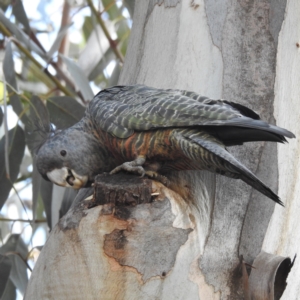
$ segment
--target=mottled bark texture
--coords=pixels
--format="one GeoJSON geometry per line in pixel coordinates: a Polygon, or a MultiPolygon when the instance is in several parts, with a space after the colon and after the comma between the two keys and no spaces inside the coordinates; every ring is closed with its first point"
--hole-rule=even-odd
{"type": "MultiPolygon", "coordinates": [[[[222,98],[230,99],[249,106],[259,113],[263,119],[274,122],[273,111],[276,56],[275,41],[270,31],[271,25],[270,11],[271,7],[269,1],[246,1],[228,2],[221,13],[221,20],[214,26],[210,26],[218,16],[215,12],[216,8],[211,1],[207,1],[207,13],[211,36],[222,53],[224,67],[223,71],[222,98]]],[[[211,230],[200,265],[210,283],[222,290],[226,286],[230,287],[232,283],[226,282],[226,277],[220,278],[220,274],[227,273],[229,280],[231,277],[230,272],[234,270],[237,257],[241,254],[247,262],[252,263],[255,257],[259,254],[268,224],[275,205],[256,192],[249,189],[242,183],[237,183],[218,177],[216,188],[216,202],[211,230]],[[219,270],[211,273],[211,253],[214,253],[214,262],[219,270]],[[226,235],[219,227],[226,225],[226,235]],[[217,247],[218,243],[225,246],[217,247]],[[223,272],[219,272],[221,266],[223,272]]],[[[275,191],[278,187],[277,152],[275,144],[265,143],[253,143],[241,148],[231,149],[235,156],[244,161],[261,178],[275,191]]],[[[238,290],[236,286],[231,289],[230,298],[239,299],[239,295],[232,295],[238,290]]],[[[284,7],[279,17],[278,22],[284,18],[284,7]]]]}
{"type": "MultiPolygon", "coordinates": [[[[157,87],[176,87],[195,90],[200,93],[213,97],[228,99],[249,106],[260,114],[263,119],[275,124],[273,104],[276,69],[276,59],[278,39],[285,13],[286,1],[183,1],[174,9],[164,9],[156,5],[151,15],[146,12],[145,5],[136,5],[135,22],[142,25],[134,27],[130,46],[120,83],[143,83],[157,87]]],[[[260,252],[266,231],[275,205],[242,183],[218,176],[214,187],[214,178],[210,173],[208,182],[204,181],[213,209],[210,229],[202,255],[198,262],[208,284],[214,286],[215,291],[222,291],[221,299],[241,299],[242,289],[234,276],[239,256],[243,255],[246,262],[251,263],[260,252]]],[[[235,147],[230,150],[274,190],[278,190],[277,146],[273,143],[250,143],[243,147],[235,147]]],[[[283,199],[284,203],[289,199],[283,199]]]]}
{"type": "MultiPolygon", "coordinates": [[[[172,293],[181,299],[198,299],[198,281],[203,280],[198,274],[197,260],[200,254],[199,248],[194,245],[202,245],[201,236],[205,236],[200,219],[205,226],[205,220],[199,214],[199,209],[183,200],[178,194],[166,188],[160,183],[145,179],[129,176],[130,188],[126,182],[127,175],[113,175],[110,182],[106,183],[106,193],[99,193],[96,199],[97,189],[82,189],[77,196],[71,209],[59,222],[53,230],[42,252],[36,265],[26,292],[25,299],[168,299],[172,293]],[[114,191],[127,190],[128,200],[148,193],[140,186],[149,186],[147,201],[139,204],[132,202],[115,202],[114,191]],[[94,205],[104,201],[104,205],[94,205]],[[94,198],[89,195],[94,192],[94,198]]],[[[199,201],[203,196],[199,190],[199,201]]]]}

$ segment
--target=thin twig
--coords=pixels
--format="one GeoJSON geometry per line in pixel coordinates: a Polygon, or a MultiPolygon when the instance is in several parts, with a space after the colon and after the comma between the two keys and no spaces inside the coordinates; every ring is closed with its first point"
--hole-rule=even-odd
{"type": "Polygon", "coordinates": [[[110,34],[104,22],[94,6],[92,0],[87,0],[87,2],[92,12],[95,16],[97,20],[98,23],[102,29],[105,35],[108,40],[113,51],[116,55],[122,64],[124,61],[123,55],[122,55],[117,46],[117,42],[111,38],[110,34]]]}
{"type": "MultiPolygon", "coordinates": [[[[64,2],[61,20],[60,30],[61,29],[69,24],[70,5],[69,4],[67,0],[64,1],[64,2]]],[[[58,50],[58,53],[65,55],[66,53],[68,39],[66,33],[60,44],[60,46],[58,50]]],[[[62,63],[62,59],[59,54],[58,57],[58,61],[57,63],[59,67],[61,67],[63,62],[62,63]]]]}
{"type": "Polygon", "coordinates": [[[22,94],[18,91],[10,84],[4,80],[1,80],[0,78],[0,82],[2,82],[4,84],[8,85],[13,92],[18,95],[20,95],[22,94]]]}

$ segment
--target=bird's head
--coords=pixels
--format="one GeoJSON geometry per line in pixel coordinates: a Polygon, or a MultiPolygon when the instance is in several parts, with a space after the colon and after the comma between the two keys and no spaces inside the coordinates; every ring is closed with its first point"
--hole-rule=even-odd
{"type": "Polygon", "coordinates": [[[39,148],[36,153],[36,165],[38,170],[45,180],[49,180],[58,185],[66,187],[70,187],[77,189],[88,186],[94,181],[94,177],[99,173],[104,171],[103,166],[105,159],[103,158],[101,149],[97,140],[92,134],[89,134],[79,128],[80,129],[72,127],[71,128],[53,133],[46,140],[39,148]]]}

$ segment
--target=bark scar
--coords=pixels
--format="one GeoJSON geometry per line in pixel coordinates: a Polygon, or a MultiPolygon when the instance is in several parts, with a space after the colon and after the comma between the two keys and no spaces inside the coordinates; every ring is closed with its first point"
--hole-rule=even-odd
{"type": "Polygon", "coordinates": [[[105,234],[104,249],[105,254],[113,258],[122,266],[134,267],[142,276],[144,282],[155,276],[166,277],[173,267],[175,263],[177,254],[181,246],[186,243],[188,236],[192,229],[183,229],[173,227],[173,222],[175,218],[171,210],[171,205],[169,199],[164,199],[163,201],[159,201],[143,204],[128,208],[130,211],[130,215],[127,221],[130,226],[126,229],[115,229],[109,234],[105,234]]]}

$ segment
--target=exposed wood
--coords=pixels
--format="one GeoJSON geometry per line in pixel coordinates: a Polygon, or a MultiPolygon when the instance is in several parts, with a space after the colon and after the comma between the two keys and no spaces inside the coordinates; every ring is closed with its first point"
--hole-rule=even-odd
{"type": "Polygon", "coordinates": [[[94,186],[95,190],[94,195],[94,205],[112,204],[117,206],[121,205],[134,206],[138,204],[151,202],[152,197],[151,194],[151,180],[144,178],[139,178],[136,176],[127,174],[127,176],[122,173],[113,176],[106,174],[101,174],[96,177],[94,186]]]}

